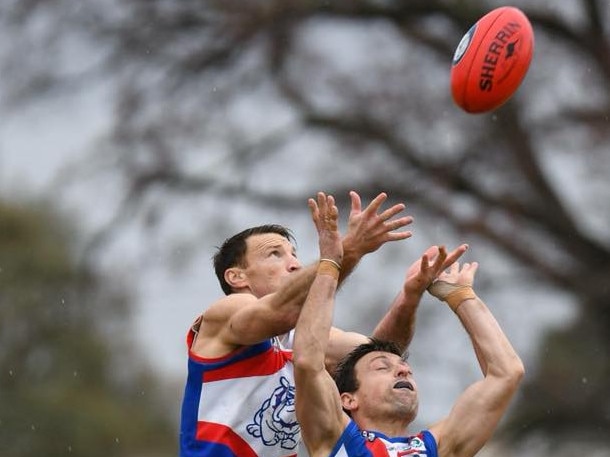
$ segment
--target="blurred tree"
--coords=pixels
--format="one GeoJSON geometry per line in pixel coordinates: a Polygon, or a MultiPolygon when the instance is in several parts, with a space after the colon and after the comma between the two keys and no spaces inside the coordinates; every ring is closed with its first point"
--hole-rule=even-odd
{"type": "Polygon", "coordinates": [[[72,250],[75,245],[76,234],[63,217],[46,205],[12,206],[0,201],[0,367],[0,455],[14,457],[74,455],[95,457],[99,456],[170,455],[175,447],[175,429],[166,414],[164,398],[157,382],[136,353],[127,346],[129,301],[128,288],[115,278],[105,278],[85,266],[76,264],[72,250]]]}
{"type": "Polygon", "coordinates": [[[608,182],[610,126],[610,5],[605,0],[575,0],[570,2],[514,1],[531,19],[537,36],[534,62],[524,85],[510,102],[495,112],[477,116],[466,115],[453,106],[448,89],[449,66],[454,48],[470,25],[486,12],[502,3],[489,0],[438,1],[182,0],[80,1],[14,1],[3,8],[4,23],[20,36],[4,61],[11,90],[5,93],[5,103],[17,103],[79,83],[112,79],[116,85],[115,125],[104,148],[87,159],[87,167],[122,180],[126,194],[109,231],[133,216],[133,208],[142,208],[145,222],[161,224],[177,198],[205,194],[214,196],[220,214],[228,202],[240,201],[302,211],[304,198],[320,188],[344,197],[354,187],[368,200],[382,189],[440,225],[449,224],[458,235],[482,237],[529,272],[514,285],[526,291],[529,282],[543,282],[576,298],[580,313],[572,327],[549,334],[536,372],[531,374],[515,416],[513,430],[520,436],[536,432],[564,438],[566,433],[602,441],[610,439],[610,333],[610,253],[607,223],[610,207],[608,182]],[[74,36],[88,50],[73,66],[60,65],[74,49],[74,36]]]}

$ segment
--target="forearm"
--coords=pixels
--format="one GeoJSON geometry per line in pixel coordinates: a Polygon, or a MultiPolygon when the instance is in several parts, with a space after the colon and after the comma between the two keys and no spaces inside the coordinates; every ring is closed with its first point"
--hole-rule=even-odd
{"type": "Polygon", "coordinates": [[[344,253],[342,262],[342,266],[339,278],[339,285],[341,285],[346,278],[354,271],[363,256],[357,252],[351,245],[351,243],[344,241],[343,244],[344,249],[344,253]]]}
{"type": "Polygon", "coordinates": [[[299,313],[316,274],[318,263],[315,263],[297,272],[293,273],[283,286],[271,296],[270,306],[274,309],[280,311],[284,311],[289,314],[299,313]]]}
{"type": "Polygon", "coordinates": [[[523,364],[493,315],[479,297],[465,299],[455,311],[465,329],[468,333],[473,343],[477,357],[486,376],[510,377],[516,379],[520,379],[523,373],[523,364]]]}
{"type": "Polygon", "coordinates": [[[314,279],[298,319],[296,326],[295,338],[293,348],[293,361],[298,370],[309,370],[320,371],[325,369],[325,359],[329,341],[329,336],[333,314],[334,296],[338,281],[332,276],[324,274],[318,274],[314,279]]]}
{"type": "Polygon", "coordinates": [[[389,310],[384,316],[373,331],[372,336],[376,338],[391,341],[398,345],[402,351],[406,351],[412,340],[415,331],[416,311],[422,294],[401,291],[394,300],[389,310]]]}
{"type": "MultiPolygon", "coordinates": [[[[471,337],[471,341],[475,354],[483,375],[486,376],[488,368],[487,365],[487,361],[485,357],[482,353],[478,343],[475,339],[471,337]]],[[[473,290],[472,293],[476,300],[480,300],[475,294],[473,290]]],[[[462,325],[464,325],[463,321],[461,319],[462,325]]],[[[457,315],[457,309],[456,312],[457,315]]],[[[459,318],[459,313],[458,316],[459,318]]]]}
{"type": "Polygon", "coordinates": [[[322,274],[315,278],[297,323],[293,348],[293,360],[296,388],[295,408],[298,422],[301,426],[302,437],[311,455],[329,455],[334,446],[347,424],[346,417],[343,413],[336,386],[331,376],[325,369],[324,361],[329,339],[337,280],[333,276],[322,274]]]}
{"type": "Polygon", "coordinates": [[[461,301],[455,311],[471,339],[481,361],[487,368],[484,378],[470,385],[458,398],[448,416],[429,428],[439,443],[438,454],[450,457],[472,457],[488,441],[509,404],[523,376],[523,365],[492,314],[478,297],[472,297],[461,301]]]}

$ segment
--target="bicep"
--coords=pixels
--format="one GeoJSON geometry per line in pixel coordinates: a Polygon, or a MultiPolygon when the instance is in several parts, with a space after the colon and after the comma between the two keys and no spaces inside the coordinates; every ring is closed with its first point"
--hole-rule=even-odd
{"type": "Polygon", "coordinates": [[[512,397],[513,390],[508,387],[503,379],[486,378],[471,385],[461,394],[447,417],[429,428],[439,444],[439,455],[452,456],[457,457],[475,455],[492,436],[512,397]]]}
{"type": "Polygon", "coordinates": [[[343,358],[359,345],[369,342],[369,338],[361,334],[354,332],[347,332],[332,326],[330,333],[329,341],[325,356],[325,363],[329,372],[333,373],[336,366],[343,358]]]}
{"type": "Polygon", "coordinates": [[[227,321],[225,337],[231,340],[232,344],[247,345],[254,344],[272,337],[286,333],[295,327],[298,317],[298,313],[286,308],[280,308],[273,306],[273,294],[258,299],[252,296],[235,309],[227,321]]]}
{"type": "Polygon", "coordinates": [[[342,410],[340,397],[333,379],[326,370],[314,372],[307,370],[300,370],[295,366],[296,394],[296,409],[297,419],[301,427],[301,433],[304,441],[310,453],[330,452],[350,420],[342,410]]]}
{"type": "Polygon", "coordinates": [[[269,338],[287,332],[293,326],[296,320],[288,322],[285,316],[270,306],[270,301],[267,296],[259,299],[249,294],[232,294],[215,303],[204,312],[202,333],[209,337],[216,338],[226,345],[235,346],[254,344],[269,338]]]}

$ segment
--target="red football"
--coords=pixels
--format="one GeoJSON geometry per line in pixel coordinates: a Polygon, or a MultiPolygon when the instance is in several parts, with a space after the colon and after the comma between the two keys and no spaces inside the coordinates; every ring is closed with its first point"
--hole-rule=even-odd
{"type": "Polygon", "coordinates": [[[451,88],[453,99],[458,106],[470,113],[481,113],[495,109],[508,100],[518,88],[529,68],[534,48],[534,36],[532,26],[523,12],[514,7],[505,6],[494,9],[478,20],[463,37],[454,54],[451,72],[451,88]]]}

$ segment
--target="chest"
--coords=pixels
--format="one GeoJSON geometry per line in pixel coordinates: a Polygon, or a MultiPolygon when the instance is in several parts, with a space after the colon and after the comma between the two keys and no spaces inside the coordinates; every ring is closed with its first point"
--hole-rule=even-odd
{"type": "Polygon", "coordinates": [[[417,436],[415,436],[403,441],[390,441],[380,437],[374,437],[371,439],[366,439],[365,446],[371,454],[371,457],[403,457],[407,456],[412,457],[433,457],[426,447],[424,441],[417,436]]]}

